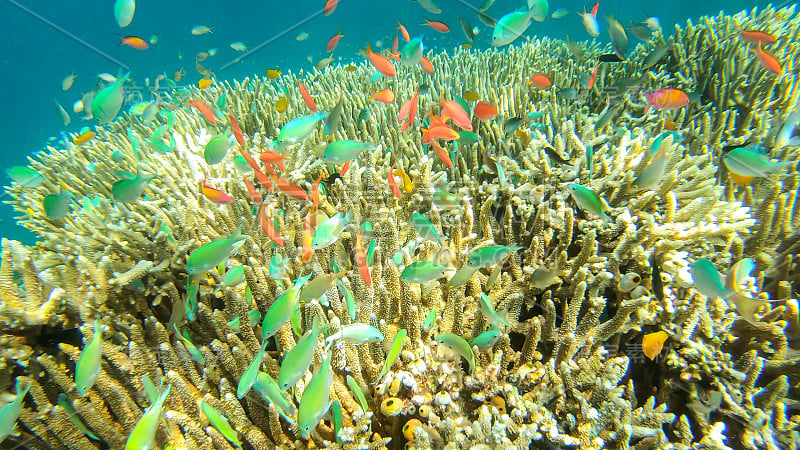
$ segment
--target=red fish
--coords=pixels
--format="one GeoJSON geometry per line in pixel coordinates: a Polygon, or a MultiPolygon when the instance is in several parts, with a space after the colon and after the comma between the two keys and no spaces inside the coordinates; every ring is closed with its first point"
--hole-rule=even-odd
{"type": "Polygon", "coordinates": [[[145,50],[149,48],[149,46],[146,41],[136,36],[124,36],[126,37],[120,36],[121,41],[119,45],[127,45],[133,48],[141,50],[145,50]]]}
{"type": "Polygon", "coordinates": [[[410,35],[405,27],[398,21],[398,28],[400,31],[405,41],[408,42],[410,41],[410,35]]]}
{"type": "Polygon", "coordinates": [[[323,10],[324,15],[329,15],[333,13],[337,7],[338,5],[339,0],[327,0],[323,10]]]}
{"type": "Polygon", "coordinates": [[[434,71],[433,65],[432,64],[428,58],[424,56],[422,56],[420,60],[420,64],[424,71],[431,75],[433,75],[434,71]]]}
{"type": "Polygon", "coordinates": [[[283,154],[270,150],[266,150],[260,154],[260,160],[267,164],[273,164],[277,166],[281,171],[285,170],[285,167],[283,163],[287,158],[283,154]]]}
{"type": "Polygon", "coordinates": [[[373,91],[373,96],[368,100],[377,100],[387,104],[394,102],[395,95],[391,89],[387,88],[380,91],[373,91]]]}
{"type": "Polygon", "coordinates": [[[552,87],[552,83],[550,79],[545,74],[541,73],[535,73],[528,82],[528,85],[531,85],[539,89],[548,89],[552,87]]]}
{"type": "Polygon", "coordinates": [[[271,192],[275,191],[273,186],[272,183],[264,172],[259,169],[253,169],[257,180],[267,191],[271,192]]]}
{"type": "MultiPolygon", "coordinates": [[[[399,30],[397,34],[396,32],[396,37],[392,44],[391,51],[393,54],[398,53],[399,49],[399,30]]],[[[399,59],[399,58],[400,57],[396,58],[399,59]]]]}
{"type": "Polygon", "coordinates": [[[599,62],[593,70],[593,71],[588,81],[587,85],[587,89],[591,90],[593,87],[595,83],[599,66],[599,62]]]}
{"type": "Polygon", "coordinates": [[[392,78],[396,77],[396,70],[390,59],[387,57],[373,52],[369,43],[367,43],[367,50],[361,50],[361,51],[374,67],[382,74],[387,77],[392,78]]]}
{"type": "Polygon", "coordinates": [[[249,180],[246,176],[243,176],[243,180],[246,186],[248,192],[253,203],[257,204],[261,204],[263,201],[261,196],[254,186],[249,180]]]}
{"type": "Polygon", "coordinates": [[[472,132],[473,128],[468,112],[456,101],[445,101],[443,96],[439,105],[442,106],[442,114],[452,119],[454,123],[464,130],[472,132]]]}
{"type": "Polygon", "coordinates": [[[759,42],[756,52],[760,63],[766,70],[775,74],[781,76],[783,72],[783,69],[780,63],[774,56],[767,52],[762,49],[761,42],[759,42]]]}
{"type": "Polygon", "coordinates": [[[326,50],[327,52],[331,52],[338,46],[340,39],[345,35],[341,34],[340,28],[336,35],[333,36],[328,42],[326,46],[326,50]]]}
{"type": "Polygon", "coordinates": [[[237,122],[231,112],[229,112],[229,116],[231,128],[236,139],[238,143],[242,146],[244,145],[243,133],[237,122]]]}
{"type": "Polygon", "coordinates": [[[293,198],[304,201],[308,201],[308,196],[304,190],[300,187],[292,183],[284,178],[276,178],[275,182],[279,190],[293,198]]]}
{"type": "Polygon", "coordinates": [[[482,101],[480,101],[475,105],[473,113],[479,120],[490,120],[498,114],[498,110],[493,106],[489,104],[482,101]]]}
{"type": "Polygon", "coordinates": [[[399,199],[403,196],[402,195],[394,177],[394,166],[392,166],[388,174],[388,183],[391,190],[394,195],[399,199]]]}
{"type": "Polygon", "coordinates": [[[448,33],[450,30],[448,26],[445,23],[437,21],[430,21],[429,19],[425,19],[425,23],[421,25],[426,25],[441,33],[448,33]]]}
{"type": "Polygon", "coordinates": [[[217,125],[217,120],[213,112],[210,107],[201,101],[197,100],[188,100],[187,103],[192,106],[200,112],[204,119],[213,125],[217,125]]]}
{"type": "Polygon", "coordinates": [[[308,107],[310,109],[314,112],[318,111],[317,110],[315,102],[306,88],[301,82],[297,82],[298,86],[305,103],[308,107]]]}
{"type": "Polygon", "coordinates": [[[453,163],[448,153],[434,140],[431,144],[433,148],[436,153],[448,168],[453,168],[453,163]]]}
{"type": "Polygon", "coordinates": [[[233,203],[234,199],[224,192],[208,185],[204,179],[201,184],[201,189],[204,196],[212,202],[218,205],[224,205],[233,203]]]}
{"type": "Polygon", "coordinates": [[[366,253],[363,245],[361,233],[360,232],[356,234],[356,254],[355,256],[357,265],[361,276],[367,286],[370,286],[372,281],[370,272],[369,267],[367,263],[366,253]]]}
{"type": "Polygon", "coordinates": [[[778,39],[772,35],[768,33],[762,31],[754,30],[743,30],[738,33],[738,35],[741,39],[746,41],[750,43],[757,44],[768,45],[777,43],[778,39]]]}
{"type": "Polygon", "coordinates": [[[266,209],[263,205],[260,212],[259,217],[259,222],[263,230],[268,237],[276,244],[281,247],[285,247],[285,242],[283,238],[275,227],[271,218],[267,216],[266,209]]]}
{"type": "Polygon", "coordinates": [[[312,186],[311,197],[312,203],[314,210],[318,209],[320,200],[319,195],[319,186],[323,175],[321,172],[318,178],[312,186]]]}
{"type": "Polygon", "coordinates": [[[648,103],[645,113],[651,108],[663,110],[675,110],[685,107],[690,101],[687,94],[678,89],[672,88],[663,88],[649,93],[642,92],[648,103]]]}

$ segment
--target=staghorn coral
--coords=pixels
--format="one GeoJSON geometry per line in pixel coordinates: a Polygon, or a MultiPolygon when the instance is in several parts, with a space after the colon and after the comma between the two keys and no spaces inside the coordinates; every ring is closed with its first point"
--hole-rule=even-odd
{"type": "MultiPolygon", "coordinates": [[[[234,163],[235,149],[218,165],[207,165],[202,147],[231,123],[227,117],[212,127],[193,108],[179,108],[149,123],[128,115],[101,129],[86,145],[51,148],[30,162],[46,179],[39,188],[10,187],[21,223],[38,234],[42,243],[30,248],[4,240],[0,273],[3,327],[20,331],[2,340],[3,389],[24,373],[33,383],[14,440],[33,448],[95,448],[56,404],[59,393],[68,393],[81,420],[112,448],[119,448],[150,401],[144,393],[143,376],[172,386],[157,444],[177,448],[229,448],[230,444],[199,410],[203,400],[225,415],[247,448],[287,447],[400,448],[563,446],[586,448],[675,448],[780,447],[796,445],[799,419],[790,410],[797,396],[797,299],[763,309],[756,324],[743,321],[724,299],[707,299],[693,288],[688,261],[707,256],[723,267],[747,255],[756,258],[760,275],[745,282],[753,295],[793,297],[797,216],[793,207],[798,187],[796,173],[775,176],[746,187],[735,187],[721,164],[721,144],[735,138],[771,140],[774,122],[798,94],[787,79],[773,80],[747,58],[746,49],[719,44],[736,26],[794,13],[771,10],[708,19],[675,31],[669,63],[654,70],[644,83],[650,88],[670,84],[703,91],[703,102],[669,116],[682,128],[683,143],[667,138],[665,174],[651,190],[635,190],[632,183],[651,160],[649,149],[664,124],[643,114],[635,95],[624,95],[625,110],[608,132],[596,126],[601,91],[619,78],[641,75],[636,59],[664,38],[658,33],[628,61],[601,72],[583,107],[558,98],[554,92],[528,89],[524,81],[532,72],[548,70],[559,87],[587,71],[602,48],[587,45],[578,59],[558,42],[544,38],[504,50],[431,55],[437,71],[431,78],[414,68],[399,67],[394,87],[399,98],[408,98],[420,83],[429,83],[434,91],[420,97],[421,108],[428,111],[440,95],[460,94],[456,86],[471,86],[509,118],[541,111],[540,126],[525,126],[527,134],[507,136],[499,122],[476,122],[479,142],[458,145],[452,171],[428,154],[417,131],[401,133],[394,123],[398,107],[389,104],[365,122],[356,119],[367,104],[368,67],[330,68],[303,82],[317,92],[344,94],[342,127],[327,138],[319,129],[304,144],[287,147],[285,178],[307,190],[319,176],[326,181],[319,208],[261,188],[269,214],[276,218],[286,246],[275,246],[263,230],[242,179],[254,176],[234,163]],[[384,333],[385,342],[359,345],[337,342],[332,347],[334,378],[331,396],[342,408],[343,428],[335,435],[333,421],[324,419],[307,440],[266,401],[253,392],[238,401],[235,387],[261,346],[259,328],[249,326],[248,310],[265,313],[290,284],[271,276],[272,255],[287,259],[287,279],[345,271],[342,283],[301,308],[300,330],[284,325],[267,351],[261,369],[276,378],[283,350],[291,348],[316,317],[324,318],[332,333],[353,322],[369,323],[384,333]],[[223,276],[214,269],[200,276],[196,320],[183,318],[189,288],[186,255],[217,237],[230,235],[240,225],[249,238],[232,260],[245,266],[246,283],[214,292],[223,276]],[[355,230],[346,228],[337,243],[304,258],[304,225],[309,214],[329,216],[347,210],[357,225],[369,221],[377,246],[370,285],[358,274],[355,230]],[[449,287],[443,279],[427,290],[400,277],[402,266],[435,257],[456,270],[465,265],[472,249],[516,243],[525,249],[493,267],[476,270],[464,284],[449,287]],[[90,336],[96,316],[105,323],[102,369],[87,397],[77,398],[72,381],[80,345],[78,339],[54,338],[58,346],[43,344],[34,332],[45,325],[90,336]],[[484,292],[496,311],[507,310],[510,325],[491,348],[475,353],[477,368],[469,374],[460,357],[433,339],[442,332],[470,339],[491,328],[476,305],[484,292]],[[338,178],[316,155],[321,145],[337,137],[377,143],[338,178]],[[571,205],[564,185],[577,179],[603,198],[615,223],[605,224],[571,205]],[[110,191],[117,169],[156,174],[138,203],[114,202],[110,191]],[[41,199],[61,186],[82,203],[63,219],[54,220],[42,213],[41,199]],[[662,328],[671,336],[667,349],[654,362],[643,359],[641,333],[662,328]],[[441,251],[434,242],[419,242],[408,217],[418,210],[447,238],[441,251]],[[175,151],[160,154],[142,142],[168,121],[175,151]],[[402,167],[414,179],[398,200],[385,184],[391,166],[402,167]],[[204,178],[234,198],[231,205],[213,205],[197,187],[204,178]],[[402,328],[409,334],[397,361],[380,377],[392,341],[402,328]],[[457,194],[460,209],[438,210],[432,197],[436,188],[457,194]],[[663,299],[651,292],[652,254],[662,267],[663,299]],[[171,325],[187,330],[205,360],[198,363],[171,325]],[[552,271],[552,283],[542,287],[532,280],[538,268],[552,271]],[[549,146],[576,164],[562,166],[547,157],[549,146]],[[731,104],[759,105],[743,119],[731,104]],[[696,58],[679,73],[667,68],[694,54],[696,58]],[[421,324],[434,308],[442,313],[428,330],[421,324]],[[366,395],[366,406],[356,398],[348,374],[366,395]],[[594,149],[594,171],[583,160],[588,145],[594,149]],[[354,320],[347,307],[349,294],[357,305],[354,320]],[[110,159],[111,149],[121,150],[122,158],[110,159]],[[725,430],[744,431],[726,440],[725,430]],[[239,317],[238,332],[227,323],[239,317]]],[[[280,126],[305,112],[295,95],[286,114],[276,112],[273,103],[282,94],[267,80],[247,79],[188,92],[189,97],[215,103],[223,93],[245,136],[243,152],[252,156],[269,149],[280,126]]],[[[340,97],[327,93],[316,98],[321,108],[332,109],[340,97]]],[[[789,146],[773,155],[782,160],[797,160],[797,149],[789,146]]],[[[313,370],[300,379],[294,396],[300,399],[313,370]]],[[[164,105],[181,104],[188,94],[175,93],[164,105]]],[[[312,366],[319,367],[325,347],[318,345],[312,366]]],[[[290,87],[300,78],[289,73],[280,81],[290,87]]],[[[794,47],[784,46],[781,54],[788,59],[794,47]]]]}

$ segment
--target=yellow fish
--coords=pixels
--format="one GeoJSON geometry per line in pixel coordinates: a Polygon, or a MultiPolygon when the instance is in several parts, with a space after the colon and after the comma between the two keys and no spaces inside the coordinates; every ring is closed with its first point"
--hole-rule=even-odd
{"type": "Polygon", "coordinates": [[[275,108],[278,113],[282,113],[286,111],[289,105],[289,102],[287,97],[286,96],[282,96],[277,100],[275,108]]]}
{"type": "Polygon", "coordinates": [[[654,360],[663,349],[663,345],[668,338],[668,334],[664,331],[659,331],[644,335],[642,339],[642,346],[643,352],[650,360],[654,360]]]}
{"type": "Polygon", "coordinates": [[[463,98],[469,102],[474,102],[479,100],[480,96],[477,92],[473,91],[470,90],[463,93],[463,98]]]}
{"type": "Polygon", "coordinates": [[[266,75],[269,79],[273,80],[279,77],[282,73],[280,69],[270,69],[266,70],[266,75]]]}
{"type": "Polygon", "coordinates": [[[357,70],[357,66],[356,66],[352,64],[346,66],[343,68],[347,71],[352,72],[357,70]]]}
{"type": "Polygon", "coordinates": [[[414,184],[411,179],[409,175],[401,168],[394,169],[394,175],[400,176],[403,182],[403,190],[407,193],[411,193],[414,188],[414,184]]]}
{"type": "Polygon", "coordinates": [[[198,86],[201,91],[211,85],[214,82],[210,79],[203,78],[203,79],[198,80],[198,86]]]}
{"type": "Polygon", "coordinates": [[[462,48],[467,49],[471,49],[472,47],[472,45],[468,43],[462,43],[461,46],[462,48]]]}
{"type": "Polygon", "coordinates": [[[88,141],[93,138],[96,134],[95,132],[91,131],[86,131],[78,135],[72,140],[73,144],[79,145],[84,143],[88,141]]]}

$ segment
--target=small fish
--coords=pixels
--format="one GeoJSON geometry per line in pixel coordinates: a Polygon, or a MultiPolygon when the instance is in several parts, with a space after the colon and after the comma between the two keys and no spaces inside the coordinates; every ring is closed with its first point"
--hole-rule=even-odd
{"type": "Polygon", "coordinates": [[[446,266],[439,266],[427,261],[417,261],[405,267],[400,276],[401,279],[409,283],[427,284],[439,278],[443,277],[446,271],[448,270],[446,266]]]}
{"type": "Polygon", "coordinates": [[[72,86],[76,77],[76,75],[73,71],[72,73],[63,79],[61,84],[63,92],[69,90],[72,86]]]}
{"type": "Polygon", "coordinates": [[[614,223],[613,219],[604,213],[602,205],[598,197],[592,191],[585,187],[576,183],[572,183],[568,187],[570,194],[580,208],[597,216],[609,223],[614,223]]]}
{"type": "Polygon", "coordinates": [[[228,135],[217,135],[210,139],[208,143],[205,145],[204,152],[204,158],[207,163],[211,165],[217,164],[223,161],[228,151],[232,144],[228,135]]]}
{"type": "Polygon", "coordinates": [[[506,317],[508,313],[508,308],[496,312],[493,307],[490,299],[485,293],[481,293],[478,299],[479,301],[479,309],[488,323],[498,328],[511,326],[506,317]]]}
{"type": "MultiPolygon", "coordinates": [[[[248,322],[250,327],[254,327],[258,325],[262,318],[260,311],[256,310],[249,310],[247,313],[248,322]]],[[[233,332],[238,333],[241,331],[240,322],[240,317],[236,316],[226,324],[233,332]]],[[[248,290],[249,293],[249,287],[248,290]]]]}
{"type": "Polygon", "coordinates": [[[539,289],[544,289],[560,281],[556,270],[549,270],[542,267],[539,267],[532,272],[532,273],[529,281],[531,285],[539,289]]]}
{"type": "Polygon", "coordinates": [[[201,401],[200,403],[200,407],[203,413],[209,421],[212,426],[218,430],[220,434],[234,446],[241,449],[242,445],[238,437],[238,432],[232,428],[227,419],[221,413],[208,403],[201,401]]]}
{"type": "Polygon", "coordinates": [[[421,37],[417,37],[412,39],[405,44],[400,52],[400,56],[399,60],[402,65],[411,66],[419,64],[423,55],[424,47],[421,37]]]}
{"type": "Polygon", "coordinates": [[[216,125],[217,119],[213,111],[210,106],[203,102],[199,100],[189,99],[187,103],[196,109],[203,117],[207,121],[212,125],[216,125]]]}
{"type": "Polygon", "coordinates": [[[507,258],[511,253],[522,249],[523,247],[515,244],[504,246],[491,245],[478,248],[473,250],[468,257],[468,264],[474,267],[488,267],[501,262],[507,258]]]}
{"type": "Polygon", "coordinates": [[[160,38],[159,34],[152,34],[148,40],[148,42],[152,45],[157,44],[160,39],[160,38]]]}
{"type": "Polygon", "coordinates": [[[598,0],[592,9],[588,14],[584,6],[584,13],[578,13],[579,16],[581,16],[584,28],[589,35],[593,37],[598,37],[600,32],[600,27],[599,23],[597,19],[597,14],[599,7],[599,2],[598,0]]]}
{"type": "Polygon", "coordinates": [[[781,76],[783,72],[782,66],[778,60],[771,54],[762,49],[762,45],[760,41],[756,50],[757,57],[762,67],[768,71],[773,73],[779,76],[781,76]]]}
{"type": "Polygon", "coordinates": [[[330,15],[334,12],[338,5],[339,1],[340,0],[327,0],[325,5],[323,9],[323,14],[326,15],[330,15]]]}
{"type": "Polygon", "coordinates": [[[389,352],[386,357],[384,364],[378,378],[378,380],[382,379],[385,374],[389,371],[404,347],[407,336],[407,330],[404,328],[398,331],[394,338],[389,352]]]}
{"type": "Polygon", "coordinates": [[[297,341],[295,345],[284,354],[281,364],[277,381],[279,388],[284,391],[294,386],[303,376],[311,365],[317,345],[319,336],[328,327],[324,327],[320,318],[316,316],[311,330],[309,330],[297,341]]]}
{"type": "Polygon", "coordinates": [[[663,348],[663,345],[669,337],[665,331],[661,330],[653,333],[645,334],[642,338],[642,347],[644,355],[652,361],[660,354],[663,348]]]}
{"type": "Polygon", "coordinates": [[[450,31],[449,26],[442,22],[438,21],[432,21],[426,18],[424,23],[421,25],[430,27],[440,33],[447,33],[450,31]]]}
{"type": "Polygon", "coordinates": [[[477,14],[478,18],[485,26],[490,27],[495,27],[497,24],[497,20],[489,14],[484,11],[479,11],[475,14],[477,14]]]}
{"type": "Polygon", "coordinates": [[[191,34],[196,35],[201,35],[209,33],[213,33],[213,29],[207,26],[201,25],[200,25],[193,27],[191,30],[191,34]]]}
{"type": "Polygon", "coordinates": [[[301,42],[306,40],[309,36],[309,33],[305,32],[301,32],[296,35],[296,40],[301,42]]]}
{"type": "Polygon", "coordinates": [[[456,352],[460,356],[467,360],[469,368],[468,373],[473,373],[475,368],[475,356],[468,342],[460,336],[452,333],[444,333],[436,336],[435,340],[456,352]]]}
{"type": "Polygon", "coordinates": [[[326,220],[317,227],[312,243],[312,249],[316,250],[327,247],[337,241],[341,233],[350,222],[350,211],[344,215],[341,212],[326,220]]]}
{"type": "Polygon", "coordinates": [[[660,28],[660,21],[658,17],[653,16],[651,17],[647,17],[642,23],[646,24],[649,29],[653,31],[659,30],[660,28]]]}
{"type": "Polygon", "coordinates": [[[126,45],[139,50],[145,50],[149,48],[149,44],[141,38],[136,36],[119,36],[121,40],[119,46],[126,45]]]}
{"type": "Polygon", "coordinates": [[[528,81],[528,85],[532,85],[538,89],[550,89],[553,85],[551,81],[547,75],[539,72],[533,75],[528,81]]]}
{"type": "Polygon", "coordinates": [[[620,57],[617,53],[609,53],[607,54],[603,54],[598,57],[598,61],[607,63],[610,62],[620,62],[624,60],[624,59],[620,57]]]}
{"type": "Polygon", "coordinates": [[[396,70],[390,59],[383,55],[373,52],[369,43],[367,43],[367,50],[360,50],[378,72],[387,77],[392,78],[396,77],[396,70]]]}
{"type": "Polygon", "coordinates": [[[541,22],[546,19],[549,8],[548,0],[527,0],[527,6],[531,13],[534,20],[541,22]]]}
{"type": "Polygon", "coordinates": [[[330,38],[327,44],[326,45],[326,50],[327,52],[331,52],[338,46],[340,39],[345,36],[341,33],[341,29],[337,30],[337,34],[330,38]]]}
{"type": "Polygon", "coordinates": [[[289,101],[287,97],[286,96],[282,96],[276,101],[275,108],[278,113],[282,113],[286,111],[289,105],[289,101]]]}
{"type": "Polygon", "coordinates": [[[264,316],[262,323],[262,340],[265,342],[276,333],[280,327],[288,321],[298,302],[300,290],[311,277],[311,272],[309,274],[296,280],[294,285],[278,297],[269,308],[264,316]]]}
{"type": "Polygon", "coordinates": [[[669,51],[671,47],[670,45],[664,45],[656,47],[647,54],[642,63],[642,68],[647,69],[651,68],[665,57],[669,51]]]}
{"type": "Polygon", "coordinates": [[[739,38],[747,42],[754,44],[769,45],[777,43],[778,39],[772,35],[766,32],[757,30],[742,30],[737,33],[739,38]]]}
{"type": "Polygon", "coordinates": [[[307,89],[304,84],[298,81],[297,84],[300,91],[303,99],[308,108],[313,112],[317,112],[317,108],[314,100],[307,89]]]}
{"type": "Polygon", "coordinates": [[[469,265],[471,264],[467,264],[457,271],[449,281],[448,284],[449,287],[453,287],[462,285],[468,282],[475,273],[480,267],[469,265]]]}
{"type": "Polygon", "coordinates": [[[237,228],[230,237],[218,239],[203,245],[193,251],[187,260],[186,267],[187,272],[191,275],[205,272],[216,267],[238,251],[247,239],[247,235],[242,233],[241,228],[237,228]]]}
{"type": "Polygon", "coordinates": [[[622,102],[611,105],[613,104],[609,102],[604,110],[598,115],[597,119],[594,124],[595,130],[600,130],[617,118],[622,112],[626,103],[622,102]]]}
{"type": "Polygon", "coordinates": [[[405,26],[404,27],[400,21],[397,21],[398,26],[397,28],[403,37],[406,42],[410,42],[411,38],[410,35],[405,26]]]}
{"type": "Polygon", "coordinates": [[[473,113],[479,120],[490,120],[498,114],[498,110],[493,106],[485,102],[481,101],[476,104],[474,108],[473,113]]]}
{"type": "Polygon", "coordinates": [[[182,334],[177,328],[176,324],[173,323],[173,328],[175,331],[176,335],[183,344],[186,350],[194,360],[202,366],[206,365],[205,364],[205,360],[203,355],[200,351],[189,338],[185,332],[182,334]]]}
{"type": "Polygon", "coordinates": [[[422,326],[424,331],[429,331],[432,327],[436,321],[438,308],[434,307],[428,314],[424,320],[422,326]]]}
{"type": "Polygon", "coordinates": [[[549,158],[553,160],[559,164],[566,165],[572,165],[572,162],[563,158],[555,148],[548,144],[547,144],[542,147],[545,152],[549,158]]]}
{"type": "Polygon", "coordinates": [[[473,42],[475,37],[473,30],[473,28],[464,18],[459,16],[458,19],[461,26],[463,32],[465,36],[469,42],[473,42]]]}
{"type": "Polygon", "coordinates": [[[420,65],[425,72],[431,75],[435,74],[434,73],[434,69],[432,64],[428,58],[424,56],[422,56],[420,60],[420,65]]]}
{"type": "Polygon", "coordinates": [[[560,8],[552,12],[551,17],[554,19],[559,19],[564,17],[568,15],[569,14],[569,10],[565,8],[560,8]]]}
{"type": "Polygon", "coordinates": [[[383,334],[377,329],[369,325],[361,323],[355,323],[341,327],[340,331],[331,335],[324,340],[328,345],[337,340],[342,340],[356,344],[378,342],[382,342],[384,338],[383,334]]]}
{"type": "Polygon", "coordinates": [[[115,19],[117,20],[119,27],[123,28],[128,26],[132,22],[135,11],[135,0],[116,0],[114,6],[114,11],[115,19]]]}
{"type": "Polygon", "coordinates": [[[161,414],[164,403],[171,390],[171,385],[168,385],[159,396],[150,406],[141,417],[128,437],[126,443],[125,450],[145,450],[151,448],[155,438],[155,434],[161,423],[161,414]]]}
{"type": "Polygon", "coordinates": [[[47,195],[43,198],[42,202],[45,213],[50,219],[60,219],[65,217],[70,212],[69,201],[71,197],[69,193],[65,191],[61,191],[60,193],[47,195]]]}
{"type": "Polygon", "coordinates": [[[328,115],[321,112],[314,115],[308,116],[303,116],[295,119],[289,122],[281,128],[276,142],[279,147],[299,143],[305,140],[328,115]]]}
{"type": "Polygon", "coordinates": [[[361,407],[364,412],[369,412],[369,405],[363,391],[356,381],[349,373],[346,377],[346,381],[347,385],[353,393],[358,401],[361,407]]]}
{"type": "Polygon", "coordinates": [[[481,351],[487,351],[493,347],[497,342],[502,335],[504,331],[494,328],[496,329],[489,330],[482,333],[471,340],[469,342],[470,347],[477,347],[481,351]]]}
{"type": "Polygon", "coordinates": [[[418,235],[424,239],[440,242],[447,237],[438,232],[430,221],[423,215],[418,212],[413,212],[409,220],[409,221],[416,231],[418,235]]]}
{"type": "Polygon", "coordinates": [[[231,42],[230,46],[233,50],[241,52],[245,52],[249,49],[246,45],[239,41],[237,41],[232,43],[231,42]]]}
{"type": "Polygon", "coordinates": [[[207,184],[205,178],[201,183],[201,190],[204,196],[213,203],[219,205],[225,205],[234,203],[234,199],[224,192],[218,189],[214,188],[207,184]]]}
{"type": "Polygon", "coordinates": [[[642,24],[638,24],[631,21],[628,28],[634,36],[638,39],[642,41],[646,41],[650,38],[652,31],[646,25],[642,24]]]}
{"type": "Polygon", "coordinates": [[[115,201],[125,203],[130,203],[138,201],[151,180],[156,177],[153,175],[143,175],[140,170],[137,170],[137,174],[135,176],[127,173],[125,178],[114,183],[111,188],[112,196],[115,201]]]}
{"type": "Polygon", "coordinates": [[[441,190],[436,190],[433,195],[432,201],[435,206],[440,210],[447,211],[461,211],[461,204],[456,196],[451,193],[447,191],[441,190]]]}
{"type": "Polygon", "coordinates": [[[617,55],[623,58],[627,52],[629,41],[625,29],[619,21],[613,15],[606,18],[609,26],[608,30],[610,38],[614,50],[617,55]]]}
{"type": "Polygon", "coordinates": [[[485,11],[492,7],[496,0],[484,0],[480,7],[479,8],[480,11],[485,11]]]}
{"type": "Polygon", "coordinates": [[[5,171],[7,176],[20,185],[27,188],[35,188],[42,184],[45,180],[43,176],[38,172],[26,166],[13,166],[5,171]]]}
{"type": "MultiPolygon", "coordinates": [[[[64,393],[60,393],[58,399],[58,405],[63,408],[69,417],[71,422],[85,435],[91,439],[99,441],[101,439],[93,433],[81,420],[77,412],[74,408],[72,401],[64,393]]],[[[0,417],[4,417],[0,422],[5,422],[6,413],[0,408],[0,417]]],[[[0,443],[6,437],[2,430],[2,426],[0,426],[0,443]]],[[[19,388],[17,388],[17,389],[19,393],[19,388]]]]}
{"type": "Polygon", "coordinates": [[[319,369],[308,383],[301,397],[297,414],[297,425],[300,431],[300,435],[303,439],[307,439],[312,429],[317,426],[320,420],[327,412],[331,405],[330,398],[331,388],[333,380],[333,372],[331,369],[331,356],[329,351],[323,358],[319,369]]]}
{"type": "Polygon", "coordinates": [[[84,396],[94,384],[100,372],[102,359],[102,329],[99,319],[95,319],[94,332],[91,342],[86,342],[76,366],[75,380],[76,386],[76,390],[79,396],[84,396]]]}
{"type": "Polygon", "coordinates": [[[491,46],[498,47],[509,44],[521,36],[530,26],[534,14],[530,11],[514,11],[504,15],[496,24],[494,28],[490,43],[491,46]]]}
{"type": "Polygon", "coordinates": [[[794,162],[784,162],[774,163],[770,162],[767,156],[753,151],[746,148],[736,148],[724,154],[723,159],[726,165],[731,172],[743,177],[767,177],[771,174],[775,173],[779,173],[794,165],[794,162]]]}
{"type": "Polygon", "coordinates": [[[443,11],[442,10],[433,0],[417,0],[420,5],[421,6],[429,12],[433,14],[439,14],[443,11]]]}
{"type": "Polygon", "coordinates": [[[651,284],[654,294],[659,301],[663,301],[664,299],[663,283],[660,266],[655,251],[653,251],[650,256],[651,274],[651,284]]]}
{"type": "Polygon", "coordinates": [[[381,102],[386,104],[393,103],[395,99],[395,94],[389,87],[380,91],[376,91],[372,90],[373,94],[368,100],[377,100],[381,102]]]}
{"type": "Polygon", "coordinates": [[[663,150],[662,150],[650,160],[647,166],[633,182],[632,187],[636,189],[650,189],[656,186],[656,183],[661,181],[665,172],[667,161],[667,157],[663,150]]]}
{"type": "Polygon", "coordinates": [[[124,84],[130,76],[128,72],[115,82],[97,92],[91,102],[91,112],[99,124],[109,123],[117,116],[123,104],[124,98],[124,84]]]}
{"type": "Polygon", "coordinates": [[[290,423],[294,425],[294,417],[296,414],[296,409],[293,403],[288,400],[278,386],[277,382],[270,377],[267,373],[259,372],[253,387],[260,395],[271,403],[277,410],[280,415],[290,423]]]}
{"type": "Polygon", "coordinates": [[[674,110],[682,108],[689,104],[690,100],[687,94],[681,90],[673,88],[664,88],[649,92],[644,92],[642,93],[647,101],[647,105],[645,109],[645,114],[652,108],[662,110],[674,110]]]}
{"type": "MultiPolygon", "coordinates": [[[[721,283],[719,273],[711,262],[706,259],[699,259],[692,264],[691,271],[695,286],[700,293],[710,298],[715,298],[719,297],[736,304],[739,315],[750,323],[757,323],[754,314],[762,304],[768,302],[776,302],[783,301],[783,299],[773,300],[756,299],[740,294],[734,290],[728,289],[721,283]]],[[[738,271],[733,269],[729,272],[728,277],[737,277],[738,271]]],[[[725,283],[732,286],[735,285],[735,281],[725,283]]]]}
{"type": "Polygon", "coordinates": [[[271,80],[273,80],[281,76],[282,72],[280,69],[274,68],[272,69],[267,69],[265,73],[267,77],[271,80]]]}
{"type": "Polygon", "coordinates": [[[28,382],[23,388],[22,384],[23,382],[20,377],[16,377],[15,382],[16,395],[14,399],[3,406],[0,410],[0,444],[13,432],[23,408],[23,401],[33,383],[28,382]]]}

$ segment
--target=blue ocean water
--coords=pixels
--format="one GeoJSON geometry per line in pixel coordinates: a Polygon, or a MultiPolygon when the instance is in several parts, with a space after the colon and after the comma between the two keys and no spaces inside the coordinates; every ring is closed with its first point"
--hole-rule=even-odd
{"type": "MultiPolygon", "coordinates": [[[[73,103],[96,86],[98,73],[116,74],[120,69],[130,70],[131,76],[139,86],[163,73],[170,76],[182,66],[188,75],[181,82],[196,83],[200,77],[194,67],[195,54],[218,47],[218,54],[201,63],[220,79],[235,79],[254,75],[263,76],[266,69],[279,68],[284,71],[310,70],[316,62],[327,56],[325,44],[340,28],[344,36],[332,56],[343,61],[363,61],[358,51],[367,41],[389,47],[396,36],[397,20],[401,21],[412,35],[424,35],[427,49],[451,50],[465,41],[457,17],[462,16],[480,31],[474,44],[476,48],[487,48],[492,30],[480,23],[473,11],[483,2],[475,0],[438,0],[442,13],[434,16],[416,3],[405,0],[383,1],[341,0],[335,12],[329,16],[320,14],[325,0],[271,1],[186,2],[182,1],[137,1],[135,16],[130,26],[120,29],[114,18],[112,1],[81,2],[10,0],[0,2],[0,16],[5,19],[0,34],[5,45],[0,61],[3,78],[0,90],[5,107],[0,110],[0,141],[4,147],[2,168],[26,164],[28,155],[42,148],[50,137],[58,137],[62,131],[77,132],[81,127],[94,124],[71,113],[73,103]],[[148,41],[153,34],[160,36],[158,42],[144,51],[120,45],[118,34],[138,36],[148,41]],[[239,62],[233,62],[242,55],[228,46],[237,40],[251,48],[262,47],[239,62]],[[451,31],[445,35],[421,24],[426,17],[449,24],[451,31]],[[70,111],[72,123],[65,129],[56,110],[54,99],[70,111]],[[213,27],[213,33],[197,36],[189,32],[195,24],[213,27]],[[77,76],[71,89],[63,92],[60,82],[73,71],[77,76]],[[295,37],[303,31],[309,37],[301,42],[295,37]]],[[[614,14],[623,24],[644,19],[645,14],[659,17],[664,33],[670,33],[676,23],[723,11],[733,13],[767,3],[742,0],[649,2],[629,1],[601,2],[598,17],[614,14]]],[[[525,35],[578,40],[589,39],[576,12],[591,8],[594,3],[567,0],[550,2],[550,11],[563,7],[571,11],[566,17],[533,24],[525,35]]],[[[4,204],[0,209],[0,235],[29,242],[34,236],[15,225],[11,208],[4,204]]],[[[497,0],[488,12],[497,18],[521,6],[520,0],[497,0]]],[[[608,43],[608,34],[604,30],[597,39],[608,43]]]]}

